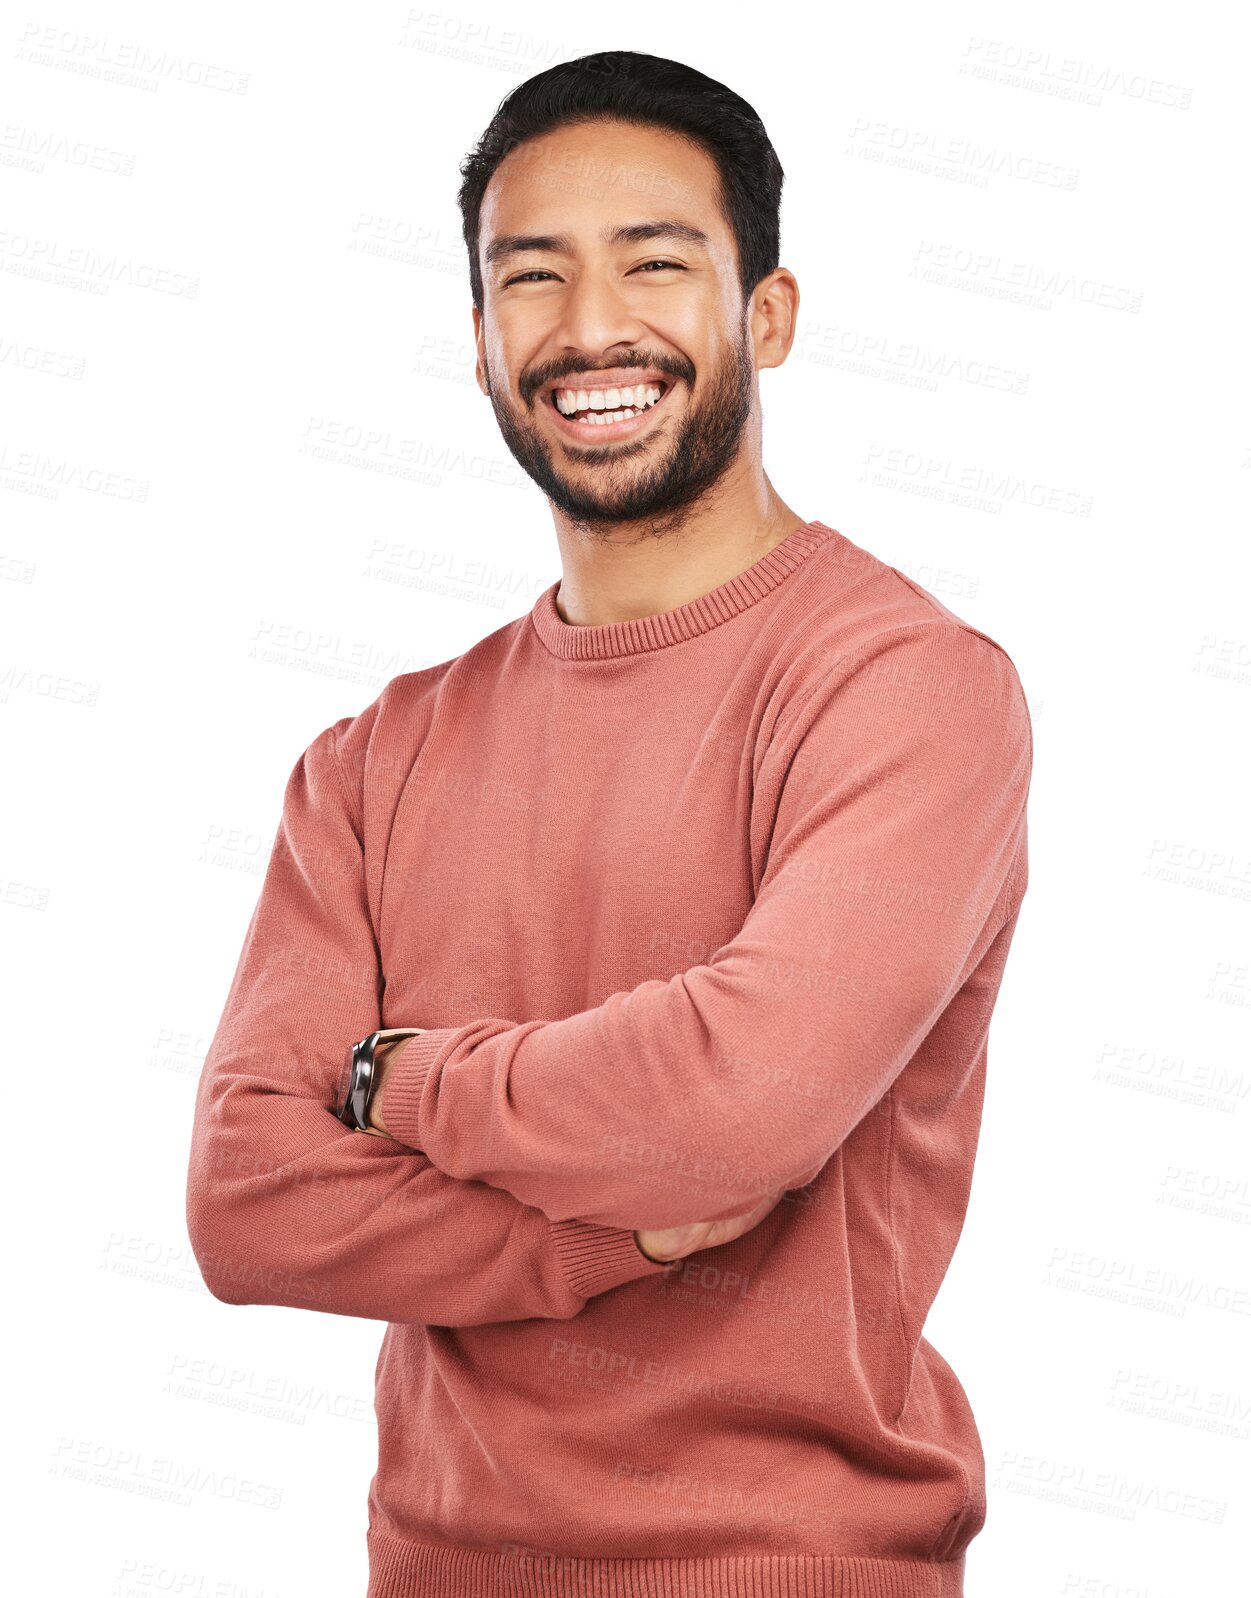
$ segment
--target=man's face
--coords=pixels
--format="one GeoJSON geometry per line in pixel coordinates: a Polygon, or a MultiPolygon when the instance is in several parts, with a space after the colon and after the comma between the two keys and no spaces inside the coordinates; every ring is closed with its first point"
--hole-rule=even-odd
{"type": "Polygon", "coordinates": [[[755,403],[755,359],[747,311],[741,299],[735,239],[716,207],[717,170],[710,156],[663,130],[612,122],[562,128],[510,151],[494,174],[482,202],[479,240],[485,314],[474,311],[480,383],[485,383],[506,445],[523,469],[569,518],[587,527],[670,516],[704,495],[735,460],[755,403]],[[642,410],[609,423],[563,415],[561,406],[597,404],[595,391],[605,396],[599,415],[642,410]],[[664,232],[613,239],[612,230],[663,223],[664,232]],[[499,246],[525,238],[525,246],[499,253],[499,246]]]}

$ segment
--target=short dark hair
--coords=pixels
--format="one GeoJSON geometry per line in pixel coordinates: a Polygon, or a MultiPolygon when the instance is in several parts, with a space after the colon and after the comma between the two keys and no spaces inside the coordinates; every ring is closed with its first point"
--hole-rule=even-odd
{"type": "Polygon", "coordinates": [[[722,84],[684,63],[632,51],[603,51],[552,66],[517,86],[505,97],[473,151],[462,161],[458,198],[468,254],[473,305],[483,310],[483,285],[479,262],[480,206],[490,180],[502,160],[516,146],[565,125],[614,120],[665,128],[700,145],[716,163],[720,178],[718,205],[736,240],[742,294],[745,304],[755,286],[779,264],[781,191],[785,174],[760,118],[746,101],[722,84]]]}

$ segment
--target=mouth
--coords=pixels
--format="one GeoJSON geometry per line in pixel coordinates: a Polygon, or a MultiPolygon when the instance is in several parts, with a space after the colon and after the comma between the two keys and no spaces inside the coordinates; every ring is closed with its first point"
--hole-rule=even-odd
{"type": "MultiPolygon", "coordinates": [[[[609,389],[598,407],[585,406],[569,415],[556,404],[558,395],[566,395],[571,391],[558,385],[544,394],[542,403],[555,419],[558,428],[566,436],[583,443],[610,442],[627,438],[644,431],[652,425],[655,413],[661,410],[676,384],[667,380],[641,384],[645,392],[642,409],[637,405],[637,388],[628,391],[630,402],[623,405],[619,390],[609,389]],[[609,404],[607,396],[618,393],[618,402],[609,404]],[[650,401],[650,392],[660,389],[659,398],[650,401]]],[[[583,390],[576,396],[587,401],[591,396],[583,390]]]]}

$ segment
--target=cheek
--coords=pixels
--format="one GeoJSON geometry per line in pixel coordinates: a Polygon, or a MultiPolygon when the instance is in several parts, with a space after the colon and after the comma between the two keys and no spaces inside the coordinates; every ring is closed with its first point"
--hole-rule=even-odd
{"type": "Polygon", "coordinates": [[[666,310],[664,315],[651,314],[647,317],[639,341],[643,348],[652,347],[658,354],[667,350],[689,362],[696,374],[706,371],[717,362],[724,326],[722,308],[716,296],[701,296],[696,300],[692,300],[666,310]]]}
{"type": "MultiPolygon", "coordinates": [[[[492,386],[498,391],[505,390],[514,405],[522,404],[520,397],[520,382],[523,376],[533,370],[543,359],[545,350],[550,351],[543,340],[521,335],[514,336],[511,329],[501,335],[497,334],[491,338],[486,347],[492,386]]],[[[530,403],[539,403],[536,395],[530,403]]]]}

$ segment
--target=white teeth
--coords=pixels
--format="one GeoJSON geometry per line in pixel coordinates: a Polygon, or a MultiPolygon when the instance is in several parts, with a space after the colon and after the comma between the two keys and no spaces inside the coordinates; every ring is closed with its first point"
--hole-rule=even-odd
{"type": "Polygon", "coordinates": [[[610,388],[606,390],[584,390],[558,389],[555,394],[555,406],[566,416],[580,410],[591,410],[597,414],[591,420],[619,420],[622,414],[629,414],[631,405],[636,412],[653,406],[660,397],[662,390],[658,384],[639,384],[634,387],[610,388]]]}

